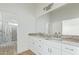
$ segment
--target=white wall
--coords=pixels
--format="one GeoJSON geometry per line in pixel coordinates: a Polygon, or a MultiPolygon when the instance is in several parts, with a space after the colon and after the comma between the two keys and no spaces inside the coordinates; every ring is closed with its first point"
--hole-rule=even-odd
{"type": "Polygon", "coordinates": [[[35,32],[35,21],[34,14],[33,15],[34,11],[35,7],[34,9],[33,4],[16,4],[12,3],[14,4],[0,4],[0,11],[10,12],[11,13],[15,14],[17,19],[16,19],[18,23],[19,27],[18,25],[18,33],[17,31],[18,36],[16,37],[18,37],[17,42],[17,52],[21,52],[26,50],[26,48],[27,50],[29,46],[28,45],[29,43],[27,37],[27,33],[31,32],[35,32]]]}

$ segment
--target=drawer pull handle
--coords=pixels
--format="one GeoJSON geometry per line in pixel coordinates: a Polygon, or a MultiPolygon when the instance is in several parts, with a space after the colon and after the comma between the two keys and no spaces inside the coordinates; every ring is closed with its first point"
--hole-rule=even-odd
{"type": "Polygon", "coordinates": [[[39,47],[41,48],[40,44],[39,47]]]}
{"type": "Polygon", "coordinates": [[[73,51],[75,50],[67,48],[66,49],[73,51]]]}

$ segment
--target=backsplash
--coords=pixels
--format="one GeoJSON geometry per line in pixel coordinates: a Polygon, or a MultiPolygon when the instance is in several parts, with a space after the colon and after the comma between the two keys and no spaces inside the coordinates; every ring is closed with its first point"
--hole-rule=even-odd
{"type": "Polygon", "coordinates": [[[62,38],[67,39],[79,39],[79,36],[77,35],[62,35],[62,38]]]}

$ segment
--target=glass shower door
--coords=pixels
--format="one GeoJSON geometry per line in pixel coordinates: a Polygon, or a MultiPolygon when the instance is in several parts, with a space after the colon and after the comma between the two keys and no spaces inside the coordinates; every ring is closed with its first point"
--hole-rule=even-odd
{"type": "Polygon", "coordinates": [[[17,28],[18,24],[17,24],[15,15],[11,14],[13,13],[6,12],[2,12],[1,15],[2,17],[0,25],[0,37],[1,35],[0,42],[1,42],[0,47],[0,54],[4,55],[4,54],[8,55],[6,54],[10,55],[18,53],[17,52],[17,28]]]}
{"type": "Polygon", "coordinates": [[[2,16],[0,11],[0,45],[3,41],[3,34],[2,23],[2,16]]]}

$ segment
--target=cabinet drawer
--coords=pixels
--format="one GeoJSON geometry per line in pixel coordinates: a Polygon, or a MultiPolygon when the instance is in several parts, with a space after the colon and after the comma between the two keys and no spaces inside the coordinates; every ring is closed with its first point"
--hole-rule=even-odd
{"type": "Polygon", "coordinates": [[[62,51],[62,55],[73,55],[73,54],[68,52],[62,51]]]}
{"type": "Polygon", "coordinates": [[[67,45],[63,44],[62,47],[62,51],[68,52],[71,53],[76,53],[77,51],[77,47],[69,45],[65,44],[67,45]]]}

